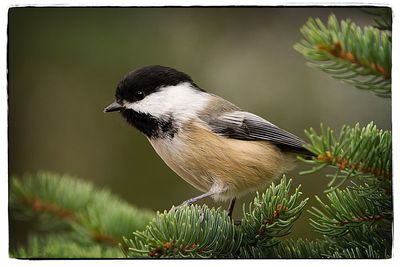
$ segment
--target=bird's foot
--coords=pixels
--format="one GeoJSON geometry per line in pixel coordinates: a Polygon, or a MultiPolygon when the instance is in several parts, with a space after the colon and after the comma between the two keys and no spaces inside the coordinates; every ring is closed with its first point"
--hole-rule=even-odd
{"type": "Polygon", "coordinates": [[[194,202],[193,199],[191,199],[184,201],[184,202],[174,208],[177,209],[182,208],[188,206],[192,206],[190,205],[194,204],[195,200],[194,202]]]}
{"type": "MultiPolygon", "coordinates": [[[[174,211],[178,209],[190,206],[195,202],[193,202],[189,200],[188,200],[186,201],[185,201],[181,204],[177,206],[172,208],[171,210],[175,210],[174,211]]],[[[199,223],[202,223],[204,221],[205,217],[205,213],[203,208],[201,207],[199,207],[198,210],[199,216],[200,214],[199,219],[199,223]]]]}

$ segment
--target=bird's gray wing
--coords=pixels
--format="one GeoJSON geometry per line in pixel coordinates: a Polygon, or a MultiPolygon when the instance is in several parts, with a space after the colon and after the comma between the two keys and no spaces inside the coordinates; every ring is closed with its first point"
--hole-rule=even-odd
{"type": "Polygon", "coordinates": [[[278,127],[264,119],[252,113],[241,111],[233,111],[231,112],[227,112],[220,116],[208,119],[207,123],[212,131],[225,137],[243,140],[268,141],[275,144],[284,151],[306,154],[310,154],[302,147],[305,143],[302,139],[278,127]]]}

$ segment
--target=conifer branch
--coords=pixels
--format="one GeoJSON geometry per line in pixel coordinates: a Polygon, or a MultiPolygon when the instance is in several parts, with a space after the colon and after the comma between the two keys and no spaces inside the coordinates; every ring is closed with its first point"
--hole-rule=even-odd
{"type": "Polygon", "coordinates": [[[187,207],[172,209],[163,213],[158,213],[155,219],[151,221],[144,231],[140,232],[134,232],[134,238],[129,240],[125,238],[125,245],[128,249],[123,249],[127,257],[181,257],[186,258],[232,257],[239,248],[242,236],[237,230],[226,213],[220,209],[210,209],[205,206],[192,205],[187,207]]]}
{"type": "Polygon", "coordinates": [[[44,212],[58,218],[70,221],[74,221],[76,220],[76,216],[73,212],[60,207],[53,203],[44,202],[39,198],[35,197],[33,198],[29,198],[21,199],[22,202],[36,212],[44,212]]]}
{"type": "Polygon", "coordinates": [[[391,93],[391,37],[389,32],[380,30],[370,26],[362,29],[349,20],[338,22],[333,14],[329,16],[327,26],[319,19],[314,19],[310,18],[307,22],[301,29],[304,39],[293,47],[310,61],[308,65],[318,68],[328,73],[334,78],[339,79],[360,89],[369,90],[382,97],[390,97],[391,93]]]}
{"type": "MultiPolygon", "coordinates": [[[[359,259],[368,258],[372,259],[377,258],[390,258],[390,254],[387,249],[379,247],[378,240],[374,241],[374,243],[367,243],[373,241],[369,240],[362,244],[360,243],[348,240],[334,240],[326,238],[322,239],[310,240],[298,239],[287,239],[282,241],[268,250],[260,250],[254,249],[251,251],[247,251],[243,258],[265,258],[288,259],[359,259]]],[[[388,243],[384,240],[380,239],[379,241],[383,244],[388,243]]]]}
{"type": "Polygon", "coordinates": [[[392,12],[390,8],[377,8],[371,9],[363,8],[365,9],[361,9],[366,13],[375,16],[373,20],[374,20],[375,24],[372,26],[380,30],[392,32],[392,12]]]}
{"type": "Polygon", "coordinates": [[[331,191],[345,183],[348,179],[356,177],[360,179],[382,182],[382,180],[390,180],[392,168],[391,132],[380,130],[371,122],[366,127],[362,127],[357,123],[354,128],[347,126],[343,126],[338,138],[334,133],[332,129],[324,127],[321,123],[320,135],[312,128],[305,132],[310,141],[306,148],[313,152],[316,156],[311,160],[302,160],[317,166],[310,170],[302,172],[301,174],[306,174],[315,172],[328,166],[334,167],[336,170],[335,174],[328,175],[332,179],[328,185],[331,191]]]}
{"type": "Polygon", "coordinates": [[[330,205],[325,204],[319,197],[316,197],[322,208],[322,211],[316,207],[312,207],[312,211],[308,211],[317,219],[311,219],[311,224],[315,229],[316,231],[328,236],[338,237],[348,233],[352,229],[353,229],[359,225],[364,224],[370,227],[373,225],[381,227],[386,223],[381,224],[382,220],[387,220],[391,221],[391,214],[387,214],[385,209],[381,207],[372,205],[368,198],[357,194],[357,192],[349,189],[343,190],[337,189],[327,194],[327,198],[330,200],[330,205]],[[348,203],[345,205],[342,203],[348,203]]]}
{"type": "Polygon", "coordinates": [[[299,197],[301,196],[300,185],[291,196],[289,195],[291,184],[291,180],[288,181],[284,176],[279,185],[272,184],[264,194],[260,196],[258,193],[253,202],[249,204],[248,212],[245,208],[243,209],[244,217],[240,226],[241,230],[244,234],[244,242],[250,246],[258,246],[267,247],[277,243],[276,237],[281,237],[289,234],[294,221],[298,219],[308,200],[307,198],[299,202],[299,197]]]}
{"type": "Polygon", "coordinates": [[[372,122],[365,127],[360,127],[359,123],[353,128],[347,126],[343,127],[338,137],[334,134],[333,130],[322,125],[319,135],[313,128],[306,132],[310,142],[306,147],[316,155],[312,160],[303,160],[308,163],[315,165],[312,169],[303,173],[312,173],[320,170],[325,167],[329,166],[336,169],[336,173],[327,175],[330,179],[326,196],[329,203],[316,196],[321,208],[314,207],[308,212],[313,216],[310,221],[315,230],[335,242],[336,249],[325,255],[333,258],[373,258],[390,257],[392,225],[393,219],[391,189],[392,149],[391,132],[379,130],[372,122]],[[339,189],[346,181],[351,183],[344,189],[339,189]]]}
{"type": "Polygon", "coordinates": [[[245,216],[240,226],[236,226],[227,215],[226,211],[211,209],[205,206],[201,207],[197,205],[170,210],[156,216],[149,224],[144,231],[135,231],[133,239],[125,239],[122,248],[127,257],[163,257],[228,258],[245,257],[253,254],[255,250],[260,251],[267,251],[280,242],[279,238],[290,233],[291,228],[300,215],[308,199],[300,201],[301,192],[298,187],[293,194],[289,195],[291,180],[287,181],[286,177],[283,177],[279,185],[272,184],[261,196],[257,195],[247,211],[244,206],[245,216]]]}
{"type": "Polygon", "coordinates": [[[63,230],[67,227],[71,228],[95,242],[108,245],[115,246],[122,240],[122,236],[127,234],[136,229],[143,229],[152,216],[154,216],[152,212],[144,210],[139,210],[131,206],[114,196],[105,190],[96,190],[91,183],[80,181],[68,176],[61,176],[49,173],[40,173],[35,176],[25,176],[22,180],[14,176],[11,180],[11,192],[10,201],[15,213],[23,217],[27,220],[39,215],[42,220],[47,222],[47,228],[60,228],[60,222],[63,230]],[[50,216],[53,220],[53,225],[48,218],[50,216]]]}
{"type": "Polygon", "coordinates": [[[304,240],[300,238],[296,240],[292,239],[288,239],[283,241],[279,244],[273,248],[273,249],[270,253],[269,257],[276,258],[288,259],[295,258],[331,258],[335,250],[335,243],[329,240],[325,239],[322,240],[318,239],[314,241],[304,240]]]}
{"type": "Polygon", "coordinates": [[[123,258],[123,254],[118,247],[105,247],[99,244],[82,243],[66,235],[60,235],[51,235],[44,237],[40,237],[36,235],[28,237],[28,245],[25,247],[20,247],[14,251],[11,252],[11,257],[20,258],[58,258],[56,259],[65,258],[123,258]]]}

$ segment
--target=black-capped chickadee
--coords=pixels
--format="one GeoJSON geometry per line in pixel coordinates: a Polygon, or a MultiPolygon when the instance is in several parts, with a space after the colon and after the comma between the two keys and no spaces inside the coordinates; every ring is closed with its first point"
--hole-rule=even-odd
{"type": "Polygon", "coordinates": [[[306,143],[298,137],[278,127],[257,115],[242,110],[230,102],[218,96],[206,92],[193,82],[189,75],[169,67],[155,65],[144,67],[128,73],[117,86],[114,103],[105,108],[103,112],[110,112],[119,111],[126,121],[140,131],[146,136],[157,153],[172,170],[187,182],[204,193],[183,203],[191,204],[199,200],[210,196],[215,200],[231,200],[228,211],[229,216],[231,216],[236,198],[246,193],[266,186],[283,173],[293,167],[296,154],[311,154],[302,146],[306,143]]]}

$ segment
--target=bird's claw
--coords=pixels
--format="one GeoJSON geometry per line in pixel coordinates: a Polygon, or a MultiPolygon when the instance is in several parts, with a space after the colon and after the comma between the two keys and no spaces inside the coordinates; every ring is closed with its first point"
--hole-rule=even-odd
{"type": "Polygon", "coordinates": [[[191,204],[194,204],[189,201],[184,201],[183,203],[173,208],[175,209],[184,208],[182,207],[193,205],[191,204]]]}
{"type": "MultiPolygon", "coordinates": [[[[189,206],[190,206],[194,203],[193,202],[186,200],[188,201],[185,201],[181,204],[175,207],[176,206],[172,207],[172,209],[170,210],[174,211],[178,209],[183,208],[189,206]]],[[[199,217],[199,223],[202,223],[203,222],[205,217],[205,213],[202,207],[199,207],[198,211],[200,216],[199,217]]]]}
{"type": "Polygon", "coordinates": [[[202,207],[201,206],[198,210],[199,214],[200,214],[199,221],[200,224],[204,221],[205,217],[205,213],[202,207]]]}

